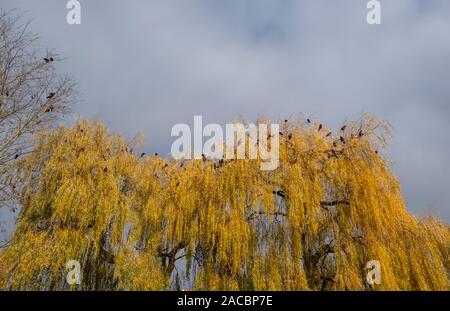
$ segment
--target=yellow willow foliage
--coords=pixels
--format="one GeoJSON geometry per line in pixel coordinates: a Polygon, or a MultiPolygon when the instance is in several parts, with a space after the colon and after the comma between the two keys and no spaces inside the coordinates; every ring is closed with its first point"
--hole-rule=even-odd
{"type": "Polygon", "coordinates": [[[100,122],[79,121],[73,128],[61,128],[38,136],[35,151],[19,163],[17,169],[24,183],[22,209],[11,245],[0,254],[0,288],[9,289],[155,290],[189,288],[209,290],[448,290],[449,249],[450,235],[449,226],[433,218],[417,219],[406,211],[398,182],[390,172],[387,162],[378,151],[385,147],[385,136],[389,136],[389,125],[370,116],[365,116],[357,123],[349,123],[335,134],[318,124],[287,122],[282,125],[280,140],[280,165],[275,171],[260,171],[260,160],[168,160],[153,156],[135,157],[130,145],[120,136],[111,134],[100,122]],[[67,285],[65,277],[67,273],[66,262],[76,260],[81,263],[82,281],[81,285],[67,285]],[[378,260],[381,266],[381,284],[370,285],[366,282],[367,262],[378,260]]]}

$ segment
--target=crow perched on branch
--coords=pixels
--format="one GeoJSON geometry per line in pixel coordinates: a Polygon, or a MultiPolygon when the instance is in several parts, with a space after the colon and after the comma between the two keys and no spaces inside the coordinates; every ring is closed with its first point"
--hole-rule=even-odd
{"type": "Polygon", "coordinates": [[[345,130],[347,126],[345,125],[341,127],[341,131],[345,131],[345,130]]]}
{"type": "Polygon", "coordinates": [[[143,152],[140,157],[143,158],[146,154],[147,153],[143,152]]]}
{"type": "Polygon", "coordinates": [[[54,94],[56,93],[52,92],[45,98],[50,99],[52,98],[56,95],[54,94]]]}
{"type": "Polygon", "coordinates": [[[308,117],[307,122],[307,123],[311,123],[311,121],[308,117]]]}

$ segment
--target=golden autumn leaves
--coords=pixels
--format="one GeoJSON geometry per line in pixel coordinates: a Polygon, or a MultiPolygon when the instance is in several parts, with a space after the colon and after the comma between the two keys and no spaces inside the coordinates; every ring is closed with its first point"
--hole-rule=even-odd
{"type": "Polygon", "coordinates": [[[397,181],[378,152],[385,144],[383,133],[389,130],[388,126],[367,115],[360,123],[349,123],[335,135],[320,124],[293,122],[282,124],[280,144],[280,165],[275,171],[260,171],[258,160],[169,160],[154,156],[136,156],[122,137],[110,134],[102,124],[82,121],[71,128],[61,128],[38,137],[34,152],[20,161],[17,168],[23,182],[22,209],[12,243],[0,255],[0,287],[7,289],[87,289],[110,290],[150,290],[188,287],[210,290],[401,290],[412,289],[423,290],[448,289],[448,247],[450,239],[448,226],[434,219],[417,220],[406,211],[397,181]],[[69,286],[65,281],[65,263],[71,260],[80,261],[82,271],[81,286],[69,286]],[[366,284],[366,262],[377,260],[381,263],[382,283],[377,285],[366,284]]]}

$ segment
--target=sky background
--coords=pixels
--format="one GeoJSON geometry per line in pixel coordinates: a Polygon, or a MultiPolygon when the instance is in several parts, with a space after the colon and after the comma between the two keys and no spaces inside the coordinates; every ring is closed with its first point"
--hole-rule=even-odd
{"type": "Polygon", "coordinates": [[[449,193],[450,121],[450,0],[406,0],[382,1],[382,25],[375,26],[366,24],[366,0],[291,0],[211,0],[167,1],[136,0],[130,1],[80,0],[82,8],[81,25],[67,25],[66,20],[66,0],[0,0],[0,11],[16,8],[26,12],[26,17],[32,19],[31,30],[39,34],[44,48],[52,49],[68,58],[59,65],[61,73],[69,73],[79,84],[82,99],[74,108],[72,119],[78,117],[103,120],[111,130],[132,138],[137,131],[145,134],[144,152],[167,155],[174,139],[170,135],[171,127],[178,122],[192,124],[194,115],[204,115],[204,123],[224,123],[237,115],[252,122],[262,115],[279,121],[301,112],[335,130],[344,120],[356,120],[364,113],[370,113],[391,122],[394,128],[394,138],[388,150],[389,156],[396,162],[391,166],[401,183],[408,209],[414,213],[437,212],[450,223],[449,193]]]}

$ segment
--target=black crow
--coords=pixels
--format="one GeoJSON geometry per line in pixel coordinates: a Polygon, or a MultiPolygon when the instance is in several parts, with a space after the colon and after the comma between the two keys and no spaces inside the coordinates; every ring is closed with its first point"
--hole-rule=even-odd
{"type": "Polygon", "coordinates": [[[358,137],[362,137],[364,134],[362,130],[360,130],[358,134],[358,137]]]}
{"type": "Polygon", "coordinates": [[[311,121],[308,117],[307,122],[307,123],[311,123],[311,121]]]}
{"type": "Polygon", "coordinates": [[[46,58],[42,59],[47,63],[51,62],[50,61],[50,59],[46,58]]]}
{"type": "Polygon", "coordinates": [[[332,134],[331,130],[330,132],[327,132],[329,133],[325,136],[328,137],[332,135],[332,134]]]}
{"type": "Polygon", "coordinates": [[[55,93],[53,92],[51,93],[47,96],[47,99],[50,99],[54,97],[55,95],[55,93]]]}
{"type": "Polygon", "coordinates": [[[15,159],[17,159],[19,156],[17,153],[14,158],[15,159]]]}
{"type": "Polygon", "coordinates": [[[153,154],[156,156],[158,156],[158,153],[153,154]]]}
{"type": "Polygon", "coordinates": [[[141,158],[145,156],[146,154],[147,153],[143,152],[140,157],[141,157],[141,158]]]}
{"type": "Polygon", "coordinates": [[[345,140],[344,137],[340,136],[340,141],[345,144],[345,140]]]}
{"type": "Polygon", "coordinates": [[[346,127],[346,125],[345,125],[341,127],[341,131],[345,131],[346,127]]]}
{"type": "Polygon", "coordinates": [[[319,131],[321,131],[322,127],[323,127],[322,124],[320,124],[318,130],[319,131]]]}

